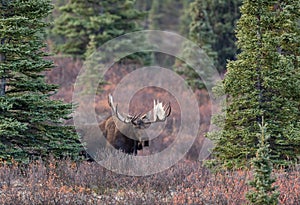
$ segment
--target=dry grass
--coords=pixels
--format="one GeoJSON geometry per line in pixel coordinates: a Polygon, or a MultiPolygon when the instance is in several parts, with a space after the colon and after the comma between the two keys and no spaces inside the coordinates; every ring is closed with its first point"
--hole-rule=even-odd
{"type": "MultiPolygon", "coordinates": [[[[20,166],[17,164],[10,165],[2,164],[0,168],[0,204],[223,204],[246,204],[245,193],[249,190],[246,182],[251,176],[251,172],[245,171],[238,171],[214,173],[202,167],[198,162],[182,161],[164,172],[149,176],[141,177],[133,177],[116,174],[110,171],[106,170],[96,163],[91,163],[85,162],[75,163],[69,160],[59,161],[50,160],[49,162],[38,161],[34,162],[27,166],[20,166]]],[[[300,200],[300,175],[299,170],[286,172],[280,170],[275,172],[280,192],[280,204],[297,204],[300,200]]]]}

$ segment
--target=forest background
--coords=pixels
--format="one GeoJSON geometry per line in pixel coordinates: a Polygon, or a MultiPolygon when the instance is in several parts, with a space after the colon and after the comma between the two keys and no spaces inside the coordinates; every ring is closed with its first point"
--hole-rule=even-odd
{"type": "MultiPolygon", "coordinates": [[[[2,166],[1,171],[1,199],[4,204],[17,200],[29,202],[33,200],[37,203],[78,203],[85,202],[138,203],[163,202],[170,203],[235,204],[246,203],[246,197],[252,204],[295,204],[299,199],[299,171],[295,165],[299,160],[299,76],[299,2],[295,1],[266,2],[262,1],[226,1],[220,0],[202,1],[172,0],[158,1],[77,1],[57,0],[52,2],[55,6],[53,11],[50,2],[32,0],[23,5],[21,0],[11,5],[4,2],[1,6],[1,54],[1,149],[2,166]],[[211,122],[211,113],[210,100],[202,81],[193,70],[178,59],[159,53],[143,53],[121,60],[108,74],[109,83],[103,82],[99,88],[100,94],[94,109],[100,114],[109,112],[106,96],[111,92],[122,77],[138,66],[156,63],[163,67],[169,67],[183,76],[198,96],[202,131],[184,160],[164,173],[142,179],[120,176],[85,162],[77,164],[73,161],[82,150],[72,127],[72,119],[68,119],[70,114],[74,82],[85,60],[103,43],[125,33],[146,29],[163,30],[179,33],[198,44],[210,57],[219,73],[225,80],[216,89],[219,93],[228,95],[227,101],[228,113],[225,123],[225,132],[211,133],[210,138],[216,141],[216,148],[209,166],[224,170],[218,173],[203,167],[197,161],[203,138],[211,122]],[[55,54],[46,58],[54,63],[55,67],[51,69],[52,64],[41,59],[49,52],[55,54]],[[37,59],[26,52],[20,52],[23,56],[12,55],[17,51],[27,51],[36,53],[37,59]],[[53,158],[48,163],[43,160],[31,161],[32,159],[47,158],[50,154],[53,158]],[[35,19],[44,17],[50,25],[41,23],[35,19]],[[13,24],[18,28],[31,28],[12,31],[8,29],[13,24]],[[46,85],[40,79],[40,71],[46,76],[46,85]],[[35,38],[35,33],[43,29],[46,33],[35,38]],[[65,157],[71,157],[64,161],[54,161],[65,157]],[[19,72],[23,65],[29,70],[19,72]],[[10,41],[14,41],[17,47],[11,47],[10,41]],[[48,46],[40,53],[43,43],[48,46]],[[129,190],[130,183],[136,184],[129,190]],[[40,8],[39,13],[35,12],[35,8],[40,8]],[[44,95],[36,95],[36,90],[44,95]],[[28,48],[26,42],[32,42],[28,48]],[[29,57],[31,61],[22,61],[29,57]],[[272,171],[274,163],[276,170],[272,171]],[[60,126],[62,122],[67,126],[60,126]]],[[[160,151],[172,143],[173,138],[166,133],[154,142],[149,153],[160,151]]],[[[162,90],[149,89],[139,93],[135,101],[150,98],[162,90]]],[[[174,120],[167,123],[168,129],[173,130],[179,126],[174,120]]],[[[215,122],[219,123],[223,116],[215,116],[215,122]]],[[[144,110],[135,104],[135,109],[144,110]]],[[[163,99],[169,96],[160,94],[163,99]]],[[[178,115],[175,108],[174,118],[178,115]]]]}

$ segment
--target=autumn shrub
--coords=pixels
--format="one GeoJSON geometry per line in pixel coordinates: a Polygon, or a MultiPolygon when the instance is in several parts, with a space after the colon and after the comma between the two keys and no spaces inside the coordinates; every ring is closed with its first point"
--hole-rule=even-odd
{"type": "MultiPolygon", "coordinates": [[[[2,162],[0,166],[0,204],[221,204],[248,204],[245,195],[249,189],[246,182],[254,177],[251,171],[238,170],[232,171],[213,172],[201,166],[199,162],[184,160],[164,171],[153,175],[136,177],[117,174],[106,169],[94,162],[74,162],[70,160],[63,160],[59,161],[54,159],[47,161],[36,161],[31,163],[27,166],[20,166],[18,163],[9,165],[2,162]]],[[[293,170],[278,170],[274,171],[277,180],[274,184],[280,191],[279,204],[297,204],[300,200],[300,174],[299,169],[294,168],[293,170]]]]}

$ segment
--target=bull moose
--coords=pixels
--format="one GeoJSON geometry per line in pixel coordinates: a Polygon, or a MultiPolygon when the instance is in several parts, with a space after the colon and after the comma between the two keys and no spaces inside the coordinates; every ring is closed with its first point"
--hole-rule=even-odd
{"type": "Polygon", "coordinates": [[[111,145],[116,149],[123,151],[124,153],[137,155],[137,150],[141,150],[144,146],[149,146],[149,139],[145,136],[140,136],[139,131],[148,128],[152,123],[161,122],[165,121],[171,112],[171,108],[170,103],[167,105],[163,105],[161,102],[154,100],[154,105],[153,109],[145,113],[146,114],[128,115],[120,114],[118,110],[118,105],[114,106],[113,98],[110,93],[108,97],[108,102],[112,112],[112,116],[109,117],[99,125],[102,132],[107,141],[111,145]]]}

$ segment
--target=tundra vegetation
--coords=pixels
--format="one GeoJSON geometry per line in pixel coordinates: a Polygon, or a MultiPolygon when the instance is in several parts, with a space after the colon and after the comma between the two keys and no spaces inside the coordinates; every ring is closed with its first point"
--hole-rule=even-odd
{"type": "MultiPolygon", "coordinates": [[[[300,200],[299,140],[300,134],[300,81],[299,62],[300,32],[299,19],[300,2],[295,0],[268,1],[260,0],[175,0],[126,1],[108,0],[103,1],[61,0],[2,0],[0,4],[0,178],[0,204],[210,204],[298,204],[300,200]],[[81,156],[83,148],[74,129],[71,114],[73,85],[83,63],[100,45],[113,38],[128,32],[149,28],[175,31],[193,40],[212,58],[214,64],[224,78],[215,88],[216,94],[226,95],[225,106],[226,115],[213,116],[214,122],[225,129],[207,135],[216,145],[206,166],[195,159],[201,147],[201,142],[210,125],[211,113],[210,101],[201,78],[187,65],[175,58],[159,53],[148,53],[144,55],[133,55],[114,64],[105,77],[107,84],[101,82],[94,109],[99,115],[112,110],[114,117],[126,124],[140,125],[141,120],[145,123],[156,121],[151,117],[141,118],[146,115],[121,115],[111,99],[107,104],[107,98],[121,79],[136,68],[153,63],[167,66],[182,75],[198,97],[203,130],[185,159],[161,173],[142,177],[131,177],[117,174],[105,169],[94,162],[88,162],[81,156]],[[56,56],[50,56],[48,51],[53,52],[56,56]]],[[[148,149],[154,148],[158,152],[172,142],[171,136],[166,135],[163,139],[155,140],[147,148],[147,140],[130,140],[129,148],[115,145],[113,140],[107,140],[122,151],[133,155],[146,154],[148,149]]],[[[144,91],[143,100],[150,102],[150,95],[165,102],[171,101],[163,96],[161,90],[153,88],[144,91]]],[[[172,130],[178,130],[180,113],[172,100],[172,119],[166,121],[172,130]]],[[[100,125],[105,133],[110,125],[116,133],[114,121],[110,118],[100,125]]],[[[141,104],[133,104],[135,113],[146,108],[141,104]]],[[[169,116],[169,109],[165,106],[165,116],[169,116]]],[[[189,56],[188,49],[184,51],[189,56]]]]}

